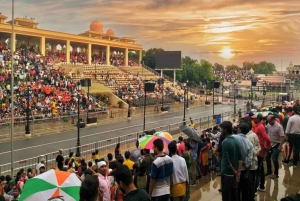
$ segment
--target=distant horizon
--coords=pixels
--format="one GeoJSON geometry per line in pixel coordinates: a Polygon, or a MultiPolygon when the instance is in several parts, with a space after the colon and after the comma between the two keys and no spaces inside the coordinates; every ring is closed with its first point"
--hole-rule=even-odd
{"type": "MultiPolygon", "coordinates": [[[[36,0],[27,1],[23,0],[15,0],[15,18],[20,17],[34,18],[39,23],[37,28],[74,34],[78,34],[88,30],[91,22],[97,19],[103,24],[104,32],[110,28],[115,29],[115,35],[119,37],[131,37],[137,40],[137,44],[141,44],[144,50],[152,48],[162,48],[166,50],[182,50],[182,56],[188,56],[197,60],[205,59],[212,63],[219,63],[225,66],[233,64],[241,66],[244,61],[255,62],[265,61],[274,63],[277,70],[281,72],[281,61],[283,72],[291,61],[295,65],[300,64],[300,5],[299,0],[266,0],[262,1],[256,0],[249,1],[221,0],[147,0],[143,1],[133,0],[122,1],[116,0],[100,0],[96,1],[90,0],[83,1],[75,0],[66,0],[54,3],[49,0],[40,1],[36,0]]],[[[1,12],[8,17],[7,21],[11,20],[11,2],[3,2],[1,12]]]]}

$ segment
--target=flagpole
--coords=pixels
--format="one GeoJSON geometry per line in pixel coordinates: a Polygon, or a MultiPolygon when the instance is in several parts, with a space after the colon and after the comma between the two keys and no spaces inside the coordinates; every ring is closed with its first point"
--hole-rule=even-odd
{"type": "Polygon", "coordinates": [[[11,43],[11,55],[12,53],[11,60],[11,84],[10,88],[11,92],[11,122],[10,126],[11,126],[10,132],[11,142],[11,176],[13,176],[14,168],[14,157],[13,150],[14,144],[13,140],[14,128],[14,68],[13,64],[14,60],[13,56],[14,56],[15,37],[14,32],[14,0],[12,0],[12,24],[11,43]]]}

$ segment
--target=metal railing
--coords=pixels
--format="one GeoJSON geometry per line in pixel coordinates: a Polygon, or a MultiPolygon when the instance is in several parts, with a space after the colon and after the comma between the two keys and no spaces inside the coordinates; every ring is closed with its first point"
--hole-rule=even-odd
{"type": "MultiPolygon", "coordinates": [[[[106,156],[107,153],[112,153],[117,143],[121,143],[121,150],[127,150],[131,149],[135,147],[135,143],[139,136],[143,134],[143,131],[131,133],[125,135],[104,140],[83,145],[80,146],[81,154],[86,160],[97,148],[99,151],[99,156],[106,156]]],[[[51,153],[45,153],[44,155],[26,159],[17,161],[13,163],[14,174],[18,172],[22,168],[26,169],[30,168],[34,169],[41,158],[45,158],[47,168],[56,167],[55,160],[59,152],[53,152],[51,153]]],[[[192,119],[195,124],[197,129],[200,131],[210,128],[216,125],[213,115],[202,117],[192,119]]],[[[183,122],[181,121],[173,124],[169,124],[157,127],[149,128],[147,130],[163,131],[168,132],[173,136],[180,133],[179,127],[183,122]]],[[[11,168],[11,163],[0,165],[0,174],[3,175],[10,174],[11,168]]],[[[232,111],[221,113],[222,120],[231,120],[235,117],[232,111]]],[[[68,157],[69,153],[72,152],[76,153],[77,147],[73,147],[64,149],[62,154],[64,157],[68,157]]],[[[245,107],[240,107],[237,109],[241,108],[243,112],[247,111],[245,107]]]]}
{"type": "MultiPolygon", "coordinates": [[[[70,115],[52,118],[36,119],[30,120],[30,124],[31,136],[40,136],[70,131],[76,129],[77,119],[77,114],[69,116],[70,115]],[[53,129],[43,129],[46,127],[50,127],[53,129]]],[[[104,124],[111,122],[115,120],[126,118],[128,114],[128,110],[114,108],[108,111],[93,112],[89,112],[89,117],[97,117],[97,125],[104,124]]],[[[15,120],[14,135],[14,139],[20,139],[24,138],[26,122],[24,118],[19,118],[15,120]]],[[[0,125],[0,132],[1,142],[10,140],[10,122],[2,122],[0,125]]],[[[143,107],[132,108],[131,116],[132,118],[139,117],[143,114],[143,107]]],[[[155,105],[153,106],[146,106],[146,115],[155,115],[160,114],[160,110],[155,110],[155,105]]],[[[172,103],[170,109],[172,111],[177,111],[182,109],[183,107],[181,103],[172,103]]],[[[203,101],[199,100],[195,100],[194,102],[190,102],[191,107],[198,107],[204,105],[203,101]]],[[[80,118],[82,118],[85,122],[87,115],[83,110],[80,114],[80,118]]],[[[159,106],[156,108],[160,108],[159,106]]]]}

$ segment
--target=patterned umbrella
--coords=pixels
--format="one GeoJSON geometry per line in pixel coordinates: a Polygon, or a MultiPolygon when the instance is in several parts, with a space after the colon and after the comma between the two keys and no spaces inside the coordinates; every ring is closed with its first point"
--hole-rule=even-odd
{"type": "Polygon", "coordinates": [[[150,135],[147,135],[143,136],[143,137],[139,139],[139,148],[146,149],[150,149],[150,151],[153,147],[153,144],[154,140],[159,139],[161,139],[163,141],[164,145],[164,150],[168,150],[168,146],[169,142],[167,139],[158,137],[159,136],[150,135]]]}
{"type": "Polygon", "coordinates": [[[173,138],[172,137],[169,133],[165,132],[157,132],[153,135],[156,136],[157,136],[165,139],[169,141],[169,142],[172,141],[173,138]]]}
{"type": "Polygon", "coordinates": [[[74,173],[59,171],[52,169],[31,179],[27,181],[25,185],[21,195],[19,201],[47,200],[52,199],[66,201],[79,201],[79,193],[81,182],[74,173]]]}

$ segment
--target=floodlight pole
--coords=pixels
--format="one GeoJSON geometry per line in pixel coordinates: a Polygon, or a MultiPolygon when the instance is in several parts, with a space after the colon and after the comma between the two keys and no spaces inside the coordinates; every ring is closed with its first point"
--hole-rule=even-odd
{"type": "Polygon", "coordinates": [[[213,87],[212,85],[213,95],[213,116],[215,114],[214,109],[215,109],[214,106],[214,101],[215,103],[214,98],[214,87],[215,81],[213,81],[213,87]]]}
{"type": "Polygon", "coordinates": [[[184,108],[183,121],[183,125],[186,125],[186,117],[185,119],[186,115],[186,83],[184,83],[184,108]]]}
{"type": "Polygon", "coordinates": [[[146,118],[146,90],[144,86],[144,106],[143,121],[143,132],[145,132],[146,128],[145,130],[146,118]]]}
{"type": "Polygon", "coordinates": [[[11,122],[10,126],[11,126],[10,132],[11,150],[11,175],[15,175],[13,174],[14,170],[14,153],[13,155],[14,144],[13,139],[15,138],[13,137],[14,131],[14,98],[13,100],[14,94],[14,75],[13,77],[14,69],[13,63],[14,61],[14,57],[13,59],[14,54],[13,50],[14,50],[15,39],[14,34],[14,0],[12,0],[12,26],[11,41],[11,55],[12,53],[11,60],[11,74],[12,72],[11,81],[11,102],[11,122]]]}
{"type": "Polygon", "coordinates": [[[77,110],[78,108],[77,115],[78,116],[77,123],[77,146],[76,144],[77,149],[76,150],[77,156],[80,156],[80,96],[78,93],[78,101],[77,110]]]}

